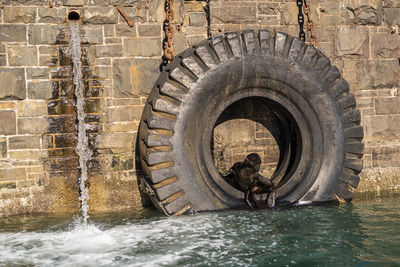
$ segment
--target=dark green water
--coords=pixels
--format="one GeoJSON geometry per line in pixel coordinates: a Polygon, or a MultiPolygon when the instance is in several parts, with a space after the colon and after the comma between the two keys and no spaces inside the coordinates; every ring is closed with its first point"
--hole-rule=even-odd
{"type": "Polygon", "coordinates": [[[231,211],[167,218],[152,210],[107,214],[95,214],[91,216],[91,224],[87,228],[77,225],[71,217],[62,215],[54,216],[20,216],[0,219],[0,266],[158,266],[162,265],[183,266],[191,265],[200,266],[293,266],[395,266],[400,265],[400,229],[399,194],[385,197],[359,198],[350,204],[293,208],[289,209],[256,211],[231,211]]]}

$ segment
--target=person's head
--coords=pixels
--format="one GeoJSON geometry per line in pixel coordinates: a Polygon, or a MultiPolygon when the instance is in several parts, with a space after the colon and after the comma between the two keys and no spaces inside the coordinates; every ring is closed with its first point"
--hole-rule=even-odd
{"type": "Polygon", "coordinates": [[[244,162],[245,167],[252,169],[255,173],[259,172],[261,164],[261,157],[256,153],[250,153],[252,154],[248,154],[245,159],[244,162]]]}

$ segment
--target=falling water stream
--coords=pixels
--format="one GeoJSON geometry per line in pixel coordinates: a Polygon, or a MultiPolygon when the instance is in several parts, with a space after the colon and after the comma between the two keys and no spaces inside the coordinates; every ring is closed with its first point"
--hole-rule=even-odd
{"type": "Polygon", "coordinates": [[[88,138],[86,134],[86,126],[84,121],[86,115],[84,111],[84,98],[82,76],[81,50],[80,41],[80,25],[79,21],[70,21],[70,28],[71,32],[70,45],[72,57],[73,69],[73,79],[75,90],[76,102],[76,106],[78,134],[78,140],[76,149],[79,159],[80,174],[79,175],[78,180],[80,191],[81,211],[83,224],[87,226],[88,214],[88,206],[87,202],[89,198],[88,188],[85,182],[87,179],[87,161],[91,158],[92,152],[88,147],[88,138]]]}

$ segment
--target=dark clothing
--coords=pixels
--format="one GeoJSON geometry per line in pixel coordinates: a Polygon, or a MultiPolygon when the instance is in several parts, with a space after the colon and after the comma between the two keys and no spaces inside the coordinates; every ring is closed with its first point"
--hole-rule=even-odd
{"type": "MultiPolygon", "coordinates": [[[[252,169],[246,166],[241,162],[236,162],[231,168],[224,177],[227,182],[234,187],[244,192],[246,192],[251,189],[256,187],[267,188],[273,188],[273,183],[267,178],[256,172],[252,169]]],[[[261,190],[260,192],[266,190],[261,190]]],[[[254,193],[259,193],[258,191],[254,193]]]]}

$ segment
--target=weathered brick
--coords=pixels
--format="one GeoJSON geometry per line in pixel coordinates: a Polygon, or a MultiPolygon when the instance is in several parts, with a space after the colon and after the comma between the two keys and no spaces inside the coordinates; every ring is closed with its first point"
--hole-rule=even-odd
{"type": "Polygon", "coordinates": [[[141,106],[122,106],[120,107],[113,107],[107,108],[107,121],[109,122],[124,121],[135,121],[140,120],[141,116],[141,111],[142,113],[143,107],[141,106]]]}
{"type": "Polygon", "coordinates": [[[89,7],[85,9],[84,8],[84,12],[83,19],[85,23],[94,24],[116,24],[118,20],[118,16],[117,18],[118,13],[117,9],[113,8],[90,7],[89,7]]]}
{"type": "Polygon", "coordinates": [[[5,137],[0,137],[0,158],[6,158],[7,156],[7,141],[5,137]]]}
{"type": "Polygon", "coordinates": [[[30,26],[29,27],[29,43],[34,45],[41,44],[55,44],[57,43],[57,39],[60,34],[61,37],[61,33],[62,27],[55,25],[32,25],[30,26]]]}
{"type": "Polygon", "coordinates": [[[51,55],[57,55],[58,49],[58,47],[56,46],[40,46],[39,48],[39,52],[42,56],[42,54],[51,55]]]}
{"type": "Polygon", "coordinates": [[[63,4],[63,5],[68,6],[83,6],[85,1],[83,0],[62,0],[63,4]]]}
{"type": "Polygon", "coordinates": [[[46,119],[44,118],[18,118],[18,133],[21,134],[39,134],[46,133],[47,127],[48,127],[48,123],[46,119]]]}
{"type": "Polygon", "coordinates": [[[400,25],[400,8],[384,8],[384,14],[385,22],[389,25],[400,25]]]}
{"type": "Polygon", "coordinates": [[[103,33],[102,26],[100,25],[84,25],[82,28],[82,42],[85,43],[94,44],[98,44],[103,43],[103,33]]]}
{"type": "Polygon", "coordinates": [[[26,179],[26,169],[24,168],[10,168],[6,169],[0,169],[0,180],[5,181],[24,180],[26,179]]]}
{"type": "Polygon", "coordinates": [[[356,70],[357,72],[357,78],[359,81],[360,89],[365,90],[363,89],[386,88],[390,88],[399,85],[400,67],[397,60],[393,60],[381,61],[375,60],[373,61],[358,61],[356,70]]]}
{"type": "Polygon", "coordinates": [[[29,66],[38,65],[38,62],[37,51],[36,47],[32,47],[16,45],[11,45],[13,46],[9,46],[8,53],[8,60],[10,65],[15,66],[29,66]]]}
{"type": "Polygon", "coordinates": [[[400,97],[393,97],[389,98],[376,98],[375,101],[375,106],[376,114],[380,115],[387,114],[399,114],[400,112],[400,97]]]}
{"type": "Polygon", "coordinates": [[[42,100],[25,100],[23,101],[19,101],[17,105],[18,115],[20,117],[29,117],[42,116],[47,114],[47,106],[46,101],[42,100]]]}
{"type": "Polygon", "coordinates": [[[114,97],[126,97],[137,96],[149,93],[151,88],[159,75],[159,65],[161,64],[160,60],[154,59],[119,59],[114,61],[113,67],[114,85],[114,97]]]}
{"type": "Polygon", "coordinates": [[[49,101],[48,104],[48,114],[51,115],[73,114],[75,113],[73,101],[71,100],[67,100],[63,99],[61,100],[53,101],[49,101]]]}
{"type": "Polygon", "coordinates": [[[4,21],[7,23],[31,23],[35,22],[36,14],[36,9],[29,7],[5,7],[3,10],[4,17],[4,21]]]}
{"type": "Polygon", "coordinates": [[[132,27],[126,24],[119,24],[115,26],[116,28],[116,36],[121,37],[136,37],[136,25],[132,27]]]}
{"type": "Polygon", "coordinates": [[[33,180],[25,180],[23,181],[18,181],[16,182],[17,188],[21,188],[34,186],[35,185],[35,181],[33,180]]]}
{"type": "Polygon", "coordinates": [[[139,24],[138,27],[138,32],[139,36],[152,37],[160,37],[161,35],[161,25],[157,24],[139,24]]]}
{"type": "Polygon", "coordinates": [[[49,77],[49,69],[45,67],[40,67],[42,68],[26,68],[27,78],[28,79],[48,79],[49,77]]]}
{"type": "Polygon", "coordinates": [[[14,111],[10,110],[0,110],[0,135],[9,135],[16,134],[16,115],[14,111]]]}
{"type": "Polygon", "coordinates": [[[0,25],[0,42],[26,42],[26,26],[24,25],[0,25]]]}
{"type": "Polygon", "coordinates": [[[127,148],[129,149],[133,147],[134,138],[134,134],[124,133],[113,133],[111,134],[101,134],[98,139],[99,139],[99,148],[127,148]]]}
{"type": "Polygon", "coordinates": [[[244,2],[246,3],[238,2],[229,2],[229,6],[225,1],[219,2],[215,2],[211,1],[210,4],[210,19],[212,24],[230,23],[233,24],[252,24],[256,23],[256,2],[244,2]]]}
{"type": "Polygon", "coordinates": [[[10,137],[9,140],[9,149],[40,149],[40,135],[34,135],[36,136],[30,135],[26,135],[22,136],[18,136],[10,137]]]}
{"type": "Polygon", "coordinates": [[[0,100],[11,99],[25,99],[26,95],[25,81],[25,77],[23,68],[14,68],[10,69],[2,69],[0,72],[0,100]]]}
{"type": "Polygon", "coordinates": [[[278,3],[264,3],[260,2],[257,7],[258,11],[258,14],[269,15],[279,15],[279,7],[278,3]]]}
{"type": "Polygon", "coordinates": [[[121,57],[123,52],[123,48],[122,45],[99,45],[97,46],[96,47],[96,57],[121,57]]]}
{"type": "Polygon", "coordinates": [[[400,58],[400,35],[396,34],[382,34],[376,33],[371,35],[371,52],[373,58],[400,58]]]}
{"type": "Polygon", "coordinates": [[[53,99],[54,97],[53,90],[51,82],[46,80],[47,81],[34,81],[28,82],[28,98],[33,99],[53,99]]]}
{"type": "Polygon", "coordinates": [[[189,25],[192,26],[207,26],[207,21],[206,14],[203,12],[193,12],[189,13],[189,25]]]}
{"type": "Polygon", "coordinates": [[[353,56],[368,57],[369,55],[368,32],[368,28],[347,28],[341,27],[336,30],[336,34],[334,42],[337,56],[353,56]]]}
{"type": "Polygon", "coordinates": [[[38,12],[39,22],[43,23],[47,23],[60,24],[65,23],[67,18],[66,9],[64,8],[51,8],[45,7],[43,8],[39,7],[38,12]]]}
{"type": "Polygon", "coordinates": [[[0,190],[3,189],[15,189],[16,187],[16,182],[0,182],[0,190]]]}

